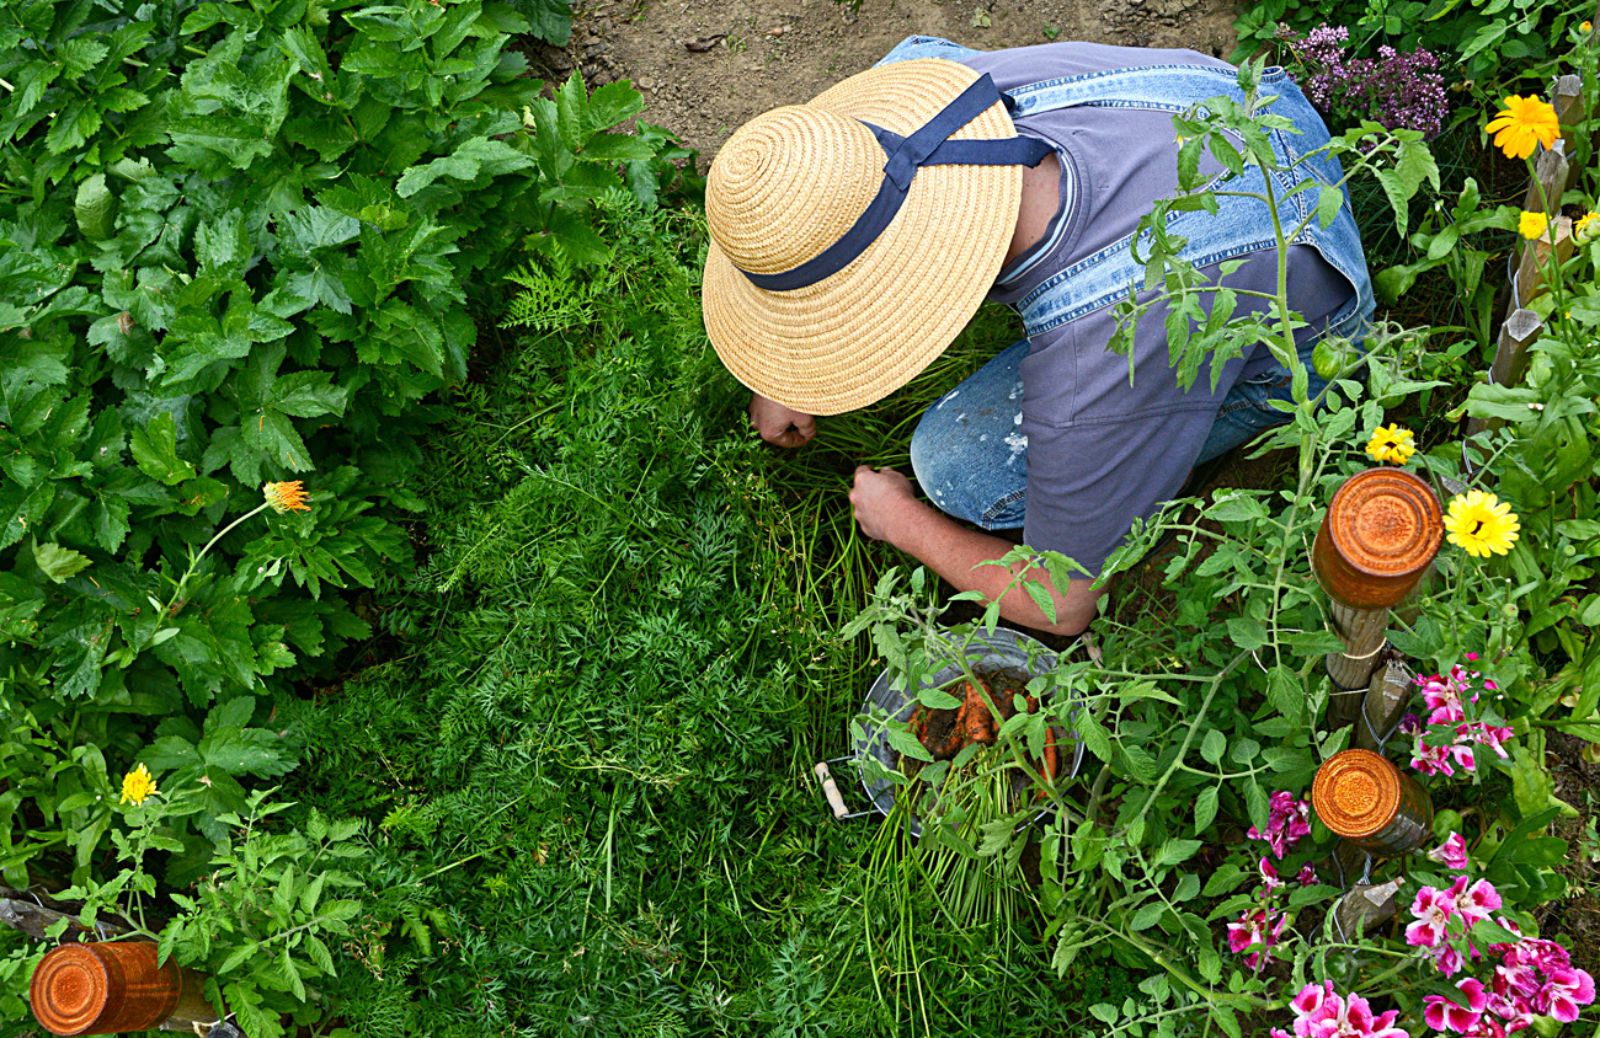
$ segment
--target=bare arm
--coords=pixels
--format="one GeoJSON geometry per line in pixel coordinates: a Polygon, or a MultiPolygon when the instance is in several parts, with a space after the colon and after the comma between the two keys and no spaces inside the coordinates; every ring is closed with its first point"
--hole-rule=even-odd
{"type": "Polygon", "coordinates": [[[1064,593],[1056,589],[1045,573],[1036,566],[1024,579],[1040,584],[1052,596],[1057,620],[1051,623],[1020,584],[1006,591],[1022,564],[1010,569],[980,564],[1004,556],[1013,546],[1001,538],[965,527],[916,498],[906,477],[896,471],[858,468],[851,499],[864,534],[886,541],[916,558],[961,591],[978,590],[988,601],[1000,600],[1002,618],[1038,630],[1068,636],[1082,633],[1093,619],[1101,590],[1092,588],[1090,579],[1073,579],[1064,593]]]}

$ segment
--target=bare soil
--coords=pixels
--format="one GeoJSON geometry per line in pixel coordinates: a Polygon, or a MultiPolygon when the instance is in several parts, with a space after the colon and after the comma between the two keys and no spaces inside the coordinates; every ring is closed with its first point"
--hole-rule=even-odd
{"type": "Polygon", "coordinates": [[[1129,45],[1191,48],[1224,57],[1234,44],[1232,0],[863,0],[858,11],[832,0],[577,0],[572,40],[564,52],[546,48],[532,56],[553,78],[578,66],[590,87],[618,79],[630,79],[646,96],[645,120],[669,128],[702,153],[702,168],[736,126],[770,108],[808,99],[840,79],[867,68],[908,34],[938,35],[984,50],[1075,39],[1129,45]]]}

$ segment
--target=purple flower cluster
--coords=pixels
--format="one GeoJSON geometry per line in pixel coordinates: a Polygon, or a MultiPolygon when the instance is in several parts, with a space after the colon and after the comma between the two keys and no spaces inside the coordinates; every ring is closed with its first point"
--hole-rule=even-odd
{"type": "Polygon", "coordinates": [[[1379,46],[1377,58],[1347,57],[1348,28],[1321,25],[1288,47],[1302,69],[1301,83],[1309,100],[1322,112],[1354,120],[1371,119],[1388,128],[1419,130],[1430,140],[1442,130],[1449,108],[1437,57],[1425,48],[1403,54],[1388,45],[1379,46]]]}

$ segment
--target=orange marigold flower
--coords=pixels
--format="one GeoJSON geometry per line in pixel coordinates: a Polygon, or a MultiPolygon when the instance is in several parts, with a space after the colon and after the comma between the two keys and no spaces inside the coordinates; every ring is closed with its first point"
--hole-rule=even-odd
{"type": "Polygon", "coordinates": [[[1525,159],[1533,153],[1537,144],[1550,149],[1560,134],[1559,120],[1552,105],[1535,95],[1526,96],[1510,95],[1503,99],[1504,106],[1487,125],[1486,129],[1494,135],[1493,142],[1509,158],[1525,159]]]}
{"type": "Polygon", "coordinates": [[[268,482],[263,488],[264,501],[280,514],[292,511],[310,511],[307,492],[303,488],[301,481],[268,482]]]}

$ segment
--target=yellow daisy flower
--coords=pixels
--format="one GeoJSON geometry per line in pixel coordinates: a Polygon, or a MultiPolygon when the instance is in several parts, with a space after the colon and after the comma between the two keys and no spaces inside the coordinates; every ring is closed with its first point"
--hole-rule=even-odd
{"type": "Polygon", "coordinates": [[[1448,541],[1476,557],[1487,557],[1491,554],[1506,554],[1517,539],[1520,526],[1517,516],[1511,512],[1509,504],[1500,502],[1494,494],[1475,489],[1455,496],[1450,501],[1444,521],[1448,541]]]}
{"type": "Polygon", "coordinates": [[[1574,223],[1574,237],[1580,243],[1585,243],[1600,234],[1600,213],[1589,211],[1574,223]]]}
{"type": "Polygon", "coordinates": [[[310,511],[307,492],[303,488],[301,481],[267,483],[263,486],[263,495],[265,500],[277,513],[281,514],[291,511],[310,511]]]}
{"type": "Polygon", "coordinates": [[[1542,212],[1524,211],[1520,214],[1518,227],[1519,233],[1525,238],[1531,240],[1543,237],[1548,227],[1548,216],[1542,212]]]}
{"type": "Polygon", "coordinates": [[[1416,451],[1413,431],[1392,422],[1388,427],[1380,426],[1375,430],[1366,447],[1366,452],[1373,460],[1381,463],[1390,462],[1403,466],[1416,451]]]}
{"type": "Polygon", "coordinates": [[[1592,32],[1593,26],[1591,21],[1586,20],[1581,22],[1579,27],[1581,32],[1585,34],[1592,32]]]}
{"type": "Polygon", "coordinates": [[[1550,149],[1560,134],[1559,120],[1552,106],[1537,96],[1509,95],[1503,99],[1504,106],[1487,125],[1486,130],[1493,134],[1493,142],[1509,158],[1525,159],[1533,153],[1537,144],[1550,149]]]}
{"type": "Polygon", "coordinates": [[[141,804],[149,797],[158,793],[155,781],[145,764],[141,763],[123,776],[120,803],[141,804]]]}

